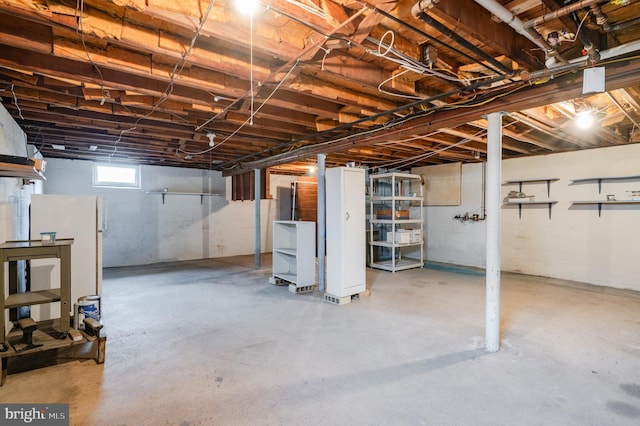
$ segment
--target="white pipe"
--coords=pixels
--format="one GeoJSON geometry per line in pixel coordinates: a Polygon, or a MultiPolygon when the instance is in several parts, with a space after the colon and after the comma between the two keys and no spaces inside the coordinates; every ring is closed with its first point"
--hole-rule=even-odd
{"type": "Polygon", "coordinates": [[[326,195],[325,172],[325,162],[326,154],[317,154],[317,230],[318,234],[317,239],[318,267],[318,292],[322,294],[325,290],[325,251],[326,229],[326,195]]]}
{"type": "MultiPolygon", "coordinates": [[[[627,54],[635,52],[640,50],[640,39],[635,41],[631,42],[618,46],[600,52],[600,61],[627,54]]],[[[581,56],[581,57],[570,60],[571,63],[575,63],[584,61],[589,58],[586,56],[581,56]]]]}
{"type": "MultiPolygon", "coordinates": [[[[545,77],[551,77],[560,72],[576,70],[585,65],[582,63],[589,59],[589,56],[582,56],[571,59],[569,64],[556,66],[541,70],[530,72],[523,71],[520,75],[523,80],[536,80],[545,77]]],[[[599,52],[600,58],[600,62],[606,60],[617,57],[640,51],[640,40],[639,40],[599,52]]]]}
{"type": "Polygon", "coordinates": [[[535,28],[526,28],[522,20],[521,20],[511,12],[495,0],[474,0],[477,3],[506,23],[518,33],[522,35],[544,50],[545,54],[545,61],[554,58],[550,63],[557,61],[563,64],[567,64],[567,61],[557,52],[555,48],[548,44],[541,35],[537,32],[535,28]]]}
{"type": "Polygon", "coordinates": [[[497,352],[500,348],[500,278],[501,262],[500,239],[501,203],[500,199],[501,181],[502,112],[488,114],[487,166],[486,181],[486,208],[487,212],[486,219],[487,224],[486,231],[486,341],[486,349],[490,352],[497,352]]]}
{"type": "Polygon", "coordinates": [[[256,270],[260,269],[261,265],[260,261],[261,245],[261,216],[260,212],[261,196],[261,173],[260,169],[254,169],[254,191],[255,213],[255,268],[256,270]]]}
{"type": "Polygon", "coordinates": [[[525,29],[523,21],[521,20],[511,12],[499,3],[494,0],[474,0],[476,2],[501,20],[511,26],[515,31],[524,36],[541,48],[545,50],[551,50],[551,47],[543,40],[533,36],[530,32],[525,29]]]}

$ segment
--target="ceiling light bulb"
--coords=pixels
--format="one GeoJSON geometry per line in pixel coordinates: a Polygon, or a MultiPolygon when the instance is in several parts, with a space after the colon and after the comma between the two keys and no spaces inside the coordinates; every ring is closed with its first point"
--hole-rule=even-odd
{"type": "Polygon", "coordinates": [[[583,111],[576,115],[576,126],[581,129],[587,129],[591,127],[594,123],[594,118],[591,112],[592,111],[583,111]]]}
{"type": "Polygon", "coordinates": [[[259,0],[235,0],[235,7],[238,12],[246,16],[253,16],[256,12],[259,6],[259,0]]]}
{"type": "Polygon", "coordinates": [[[206,135],[209,140],[209,146],[212,147],[214,146],[214,140],[216,136],[215,133],[210,133],[212,132],[206,134],[206,135]]]}

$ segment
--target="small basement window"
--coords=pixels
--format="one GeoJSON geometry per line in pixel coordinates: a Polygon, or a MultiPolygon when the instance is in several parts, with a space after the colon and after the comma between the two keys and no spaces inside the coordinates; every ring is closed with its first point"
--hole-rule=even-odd
{"type": "Polygon", "coordinates": [[[93,186],[100,187],[131,188],[139,189],[141,187],[140,182],[140,165],[131,165],[100,163],[93,163],[93,186]]]}

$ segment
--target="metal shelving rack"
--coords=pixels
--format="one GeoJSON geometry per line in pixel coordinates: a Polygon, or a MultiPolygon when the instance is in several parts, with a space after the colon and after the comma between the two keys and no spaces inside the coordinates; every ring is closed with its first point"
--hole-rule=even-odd
{"type": "Polygon", "coordinates": [[[370,267],[394,272],[407,269],[422,267],[424,262],[423,253],[423,191],[422,180],[419,175],[393,172],[374,175],[370,175],[369,199],[371,217],[369,221],[369,231],[370,267]],[[378,249],[383,253],[375,253],[378,249]]]}

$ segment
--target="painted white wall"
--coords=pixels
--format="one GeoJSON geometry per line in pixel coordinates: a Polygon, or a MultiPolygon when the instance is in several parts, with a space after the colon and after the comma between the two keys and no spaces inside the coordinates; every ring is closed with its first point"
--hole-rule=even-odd
{"type": "MultiPolygon", "coordinates": [[[[250,254],[254,254],[254,228],[255,206],[253,201],[238,202],[229,201],[226,196],[230,194],[230,178],[221,177],[221,172],[171,167],[141,166],[141,189],[97,188],[92,186],[93,163],[88,161],[48,159],[44,193],[51,194],[95,195],[106,197],[108,229],[103,233],[103,262],[106,267],[149,264],[153,263],[250,254]],[[167,187],[170,192],[221,193],[222,197],[203,197],[202,204],[200,196],[167,195],[163,205],[161,194],[147,194],[146,191],[157,191],[167,187]]],[[[271,252],[272,221],[287,217],[288,212],[281,209],[282,199],[261,200],[261,252],[271,252]]],[[[271,175],[271,195],[286,194],[293,177],[271,175]]]]}
{"type": "MultiPolygon", "coordinates": [[[[41,186],[33,184],[23,184],[22,178],[10,177],[0,177],[0,241],[29,239],[29,207],[32,194],[39,190],[41,186]]],[[[7,155],[27,156],[28,150],[26,143],[26,136],[0,102],[0,153],[7,155]]],[[[0,315],[5,315],[5,333],[12,327],[7,310],[0,315]]],[[[8,294],[7,272],[5,272],[4,287],[4,295],[8,294]]],[[[24,285],[23,275],[18,281],[24,285]]]]}
{"type": "Polygon", "coordinates": [[[485,267],[485,245],[486,227],[484,221],[461,221],[452,219],[457,215],[472,214],[483,215],[483,164],[466,164],[462,166],[462,181],[461,185],[462,195],[462,204],[458,206],[435,206],[425,207],[425,223],[423,228],[426,236],[425,259],[432,261],[459,264],[477,267],[485,267]]]}
{"type": "MultiPolygon", "coordinates": [[[[607,194],[615,194],[618,199],[630,198],[626,191],[640,189],[640,180],[603,182],[602,194],[598,194],[598,183],[571,184],[572,179],[603,176],[639,175],[640,144],[620,146],[507,160],[503,161],[502,180],[558,178],[551,186],[550,198],[559,201],[553,207],[550,221],[546,205],[524,206],[519,220],[517,206],[503,206],[501,213],[502,270],[572,280],[607,286],[640,290],[640,268],[638,243],[640,239],[640,205],[603,206],[602,217],[598,216],[597,206],[575,206],[570,201],[605,199],[607,194]]],[[[482,204],[482,164],[463,165],[462,173],[463,187],[462,205],[457,207],[427,207],[425,225],[427,240],[424,257],[429,260],[484,268],[486,228],[484,222],[462,222],[452,219],[456,214],[476,211],[482,204]]],[[[546,182],[524,184],[523,191],[539,200],[547,199],[546,182]]],[[[519,189],[516,184],[502,185],[502,196],[506,197],[509,191],[519,189]]]]}
{"type": "MultiPolygon", "coordinates": [[[[22,179],[13,177],[0,177],[0,241],[23,239],[29,239],[28,214],[31,194],[41,187],[34,184],[23,185],[22,179]]],[[[0,154],[24,157],[28,156],[26,135],[10,115],[4,106],[0,102],[0,154]]]]}

